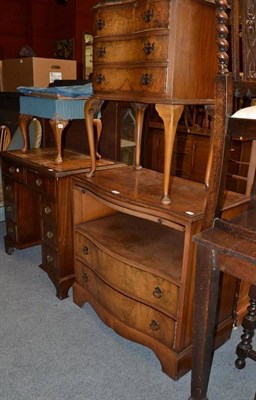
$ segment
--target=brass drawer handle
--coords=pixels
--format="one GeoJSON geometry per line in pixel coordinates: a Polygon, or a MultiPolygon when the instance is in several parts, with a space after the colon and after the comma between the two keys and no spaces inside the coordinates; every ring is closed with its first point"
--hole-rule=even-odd
{"type": "Polygon", "coordinates": [[[104,47],[98,47],[96,50],[96,55],[99,57],[103,57],[106,53],[106,48],[104,47]]]}
{"type": "Polygon", "coordinates": [[[84,283],[87,283],[89,279],[88,278],[88,274],[85,272],[83,272],[82,278],[84,283]]]}
{"type": "Polygon", "coordinates": [[[7,212],[10,213],[13,211],[13,207],[11,206],[7,206],[6,209],[7,212]]]}
{"type": "Polygon", "coordinates": [[[102,30],[104,28],[105,24],[105,23],[104,19],[101,19],[101,18],[97,20],[96,25],[98,30],[102,30]]]}
{"type": "Polygon", "coordinates": [[[36,184],[39,188],[43,183],[42,178],[41,180],[39,177],[36,181],[36,184]]]}
{"type": "Polygon", "coordinates": [[[160,326],[159,328],[159,324],[156,320],[152,320],[150,324],[150,327],[152,331],[156,331],[159,330],[160,326]]]}
{"type": "Polygon", "coordinates": [[[49,215],[52,211],[50,207],[48,206],[44,208],[44,210],[45,214],[49,215]]]}
{"type": "Polygon", "coordinates": [[[146,73],[142,75],[141,78],[141,83],[143,86],[147,86],[151,83],[152,79],[152,74],[151,74],[146,73]]]}
{"type": "Polygon", "coordinates": [[[88,255],[89,251],[88,246],[84,246],[82,250],[84,255],[88,255]]]}
{"type": "Polygon", "coordinates": [[[9,171],[12,175],[15,171],[15,168],[12,166],[10,168],[9,166],[9,171]]]}
{"type": "Polygon", "coordinates": [[[149,9],[144,13],[143,18],[146,23],[148,23],[153,19],[154,15],[154,14],[153,10],[149,10],[149,9]]]}
{"type": "Polygon", "coordinates": [[[11,185],[7,185],[6,187],[6,191],[11,191],[12,190],[12,186],[11,185]]]}
{"type": "Polygon", "coordinates": [[[143,49],[145,54],[148,55],[150,55],[154,50],[154,43],[149,43],[148,41],[148,43],[144,45],[143,49]]]}
{"type": "Polygon", "coordinates": [[[48,230],[47,235],[46,233],[47,238],[52,239],[54,235],[53,232],[49,231],[48,230]]]}
{"type": "Polygon", "coordinates": [[[49,255],[48,254],[46,258],[48,263],[54,262],[53,261],[53,257],[49,255]]]}
{"type": "Polygon", "coordinates": [[[11,227],[8,227],[8,233],[13,233],[14,231],[15,230],[11,227]]]}
{"type": "Polygon", "coordinates": [[[163,290],[159,287],[155,287],[154,291],[153,292],[153,296],[156,298],[161,298],[162,296],[163,290]]]}
{"type": "Polygon", "coordinates": [[[97,74],[95,80],[97,84],[102,84],[103,81],[105,81],[105,75],[104,75],[100,73],[101,74],[97,74]]]}

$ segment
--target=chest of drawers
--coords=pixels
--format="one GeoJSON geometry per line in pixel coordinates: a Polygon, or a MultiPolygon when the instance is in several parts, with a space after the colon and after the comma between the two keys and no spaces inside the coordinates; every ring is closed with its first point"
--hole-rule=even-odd
{"type": "Polygon", "coordinates": [[[94,93],[106,99],[117,99],[155,103],[181,104],[198,103],[206,104],[213,101],[214,95],[214,80],[216,73],[216,38],[215,9],[213,4],[200,0],[139,0],[133,1],[121,0],[102,2],[94,7],[94,93]]]}
{"type": "MultiPolygon", "coordinates": [[[[2,164],[3,188],[6,223],[5,250],[10,255],[14,248],[21,249],[34,245],[41,244],[42,252],[42,262],[40,266],[49,276],[56,288],[57,296],[62,299],[68,296],[68,291],[74,280],[74,264],[71,193],[71,179],[73,175],[88,171],[90,163],[89,157],[65,149],[65,161],[59,166],[53,161],[55,148],[50,149],[40,149],[30,150],[25,154],[21,151],[1,152],[2,164]]],[[[113,162],[103,160],[98,163],[99,169],[113,164],[113,162]]]]}
{"type": "MultiPolygon", "coordinates": [[[[73,298],[75,303],[80,306],[89,301],[102,320],[120,334],[151,348],[160,360],[163,369],[172,379],[177,379],[189,370],[191,365],[192,331],[192,303],[194,288],[195,256],[195,245],[192,240],[193,235],[200,230],[206,193],[202,184],[175,177],[173,181],[173,204],[168,206],[161,205],[158,200],[158,191],[161,184],[161,173],[148,170],[134,171],[132,167],[125,167],[98,172],[92,179],[83,174],[73,178],[74,223],[75,281],[73,287],[73,298]]],[[[237,282],[229,276],[223,275],[216,340],[216,347],[226,341],[232,331],[234,300],[237,282]]],[[[226,200],[224,214],[227,219],[241,211],[248,201],[243,195],[236,193],[229,193],[226,200]]]]}
{"type": "Polygon", "coordinates": [[[133,102],[136,110],[136,145],[135,168],[140,169],[141,140],[144,115],[147,104],[153,103],[164,123],[165,137],[165,143],[163,169],[164,173],[161,203],[166,204],[171,203],[170,190],[170,173],[173,145],[177,124],[185,104],[214,104],[214,83],[217,70],[217,56],[215,14],[215,5],[207,1],[201,0],[120,0],[117,1],[103,1],[94,7],[93,82],[94,97],[87,102],[85,114],[92,161],[91,175],[95,173],[96,153],[93,137],[92,120],[95,110],[99,110],[104,100],[117,100],[133,102]]]}

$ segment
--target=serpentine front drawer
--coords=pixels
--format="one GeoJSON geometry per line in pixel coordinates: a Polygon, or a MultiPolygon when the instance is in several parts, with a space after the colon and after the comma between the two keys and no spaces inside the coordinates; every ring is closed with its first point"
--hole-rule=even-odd
{"type": "Polygon", "coordinates": [[[109,8],[101,8],[102,3],[99,4],[99,8],[96,4],[94,9],[95,13],[95,19],[94,28],[96,36],[117,35],[123,35],[141,31],[146,29],[150,30],[163,28],[167,29],[169,25],[169,14],[170,12],[169,1],[163,0],[150,0],[146,2],[145,1],[129,2],[117,2],[119,1],[108,2],[109,8]]]}
{"type": "Polygon", "coordinates": [[[76,272],[76,281],[80,284],[87,290],[100,305],[103,308],[113,317],[136,330],[152,338],[153,338],[167,346],[171,347],[173,346],[176,321],[155,309],[137,301],[125,295],[114,289],[103,281],[87,266],[76,260],[75,266],[76,272]]]}
{"type": "Polygon", "coordinates": [[[128,63],[147,62],[162,62],[166,63],[168,56],[169,37],[164,30],[163,34],[149,34],[148,32],[138,34],[136,37],[127,37],[114,40],[112,37],[101,38],[94,41],[95,49],[94,66],[100,64],[119,63],[119,65],[128,63]],[[122,58],[119,56],[122,55],[122,58]]]}

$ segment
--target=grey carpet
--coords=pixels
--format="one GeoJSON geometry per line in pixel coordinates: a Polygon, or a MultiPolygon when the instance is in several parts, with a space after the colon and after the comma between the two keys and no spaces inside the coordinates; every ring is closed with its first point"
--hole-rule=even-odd
{"type": "MultiPolygon", "coordinates": [[[[3,239],[5,224],[0,222],[0,395],[0,400],[152,400],[187,400],[190,392],[190,373],[175,382],[161,371],[160,363],[152,351],[145,347],[124,339],[103,324],[90,306],[86,305],[81,309],[72,302],[72,290],[69,298],[60,302],[55,295],[55,288],[45,273],[38,268],[41,256],[39,246],[21,251],[15,250],[11,257],[4,252],[3,239]]],[[[235,356],[234,352],[241,333],[241,328],[233,331],[231,340],[215,352],[209,388],[209,400],[253,400],[255,391],[256,365],[252,360],[248,360],[246,368],[238,371],[234,365],[235,356]]]]}

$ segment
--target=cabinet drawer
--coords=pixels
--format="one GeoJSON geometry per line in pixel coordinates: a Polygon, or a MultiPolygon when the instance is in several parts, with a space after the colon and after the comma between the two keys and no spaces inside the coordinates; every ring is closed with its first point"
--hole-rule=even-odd
{"type": "Polygon", "coordinates": [[[14,200],[15,200],[15,183],[13,180],[6,176],[3,176],[3,191],[4,199],[9,198],[7,199],[14,200]]]}
{"type": "Polygon", "coordinates": [[[15,242],[19,241],[18,240],[17,228],[16,224],[12,221],[8,219],[6,221],[6,228],[7,236],[15,242]]]}
{"type": "Polygon", "coordinates": [[[26,169],[18,164],[11,162],[3,161],[2,168],[3,173],[16,179],[22,182],[25,180],[25,173],[26,169]]]}
{"type": "Polygon", "coordinates": [[[5,198],[4,202],[5,210],[6,219],[9,219],[16,223],[17,221],[17,217],[16,206],[14,202],[6,198],[5,198]]]}
{"type": "Polygon", "coordinates": [[[46,268],[46,269],[56,273],[59,273],[59,260],[58,253],[59,252],[55,251],[48,246],[44,244],[42,244],[42,259],[43,267],[46,268]]]}
{"type": "Polygon", "coordinates": [[[151,0],[144,3],[135,1],[130,2],[130,4],[126,3],[124,8],[122,4],[109,7],[107,6],[99,7],[95,7],[95,14],[94,18],[95,24],[94,28],[96,36],[127,34],[138,31],[141,31],[147,29],[151,29],[168,28],[169,14],[169,1],[155,1],[151,0]]]}
{"type": "Polygon", "coordinates": [[[127,40],[111,40],[107,41],[101,40],[95,40],[94,53],[94,66],[98,63],[105,63],[122,62],[123,64],[127,63],[144,62],[155,62],[153,61],[165,62],[168,57],[168,36],[148,35],[144,37],[140,36],[141,37],[127,40]]]}
{"type": "Polygon", "coordinates": [[[114,91],[118,91],[118,93],[130,93],[133,91],[141,94],[145,94],[145,98],[150,94],[166,93],[166,89],[167,69],[163,67],[157,67],[147,68],[143,67],[139,68],[118,68],[117,65],[115,69],[111,68],[101,68],[95,66],[94,71],[94,89],[96,93],[101,92],[104,96],[104,92],[114,91]]]}
{"type": "Polygon", "coordinates": [[[56,195],[55,180],[54,178],[47,177],[35,171],[28,169],[27,172],[27,181],[28,185],[37,190],[43,193],[45,193],[51,196],[51,197],[55,197],[56,195]]]}
{"type": "Polygon", "coordinates": [[[56,206],[54,202],[42,196],[41,203],[41,218],[45,221],[49,223],[55,223],[57,217],[56,206]]]}
{"type": "Polygon", "coordinates": [[[77,232],[75,234],[75,252],[76,256],[83,260],[106,282],[110,285],[128,295],[137,298],[142,301],[150,304],[176,318],[178,305],[179,289],[176,285],[161,277],[146,271],[142,270],[122,261],[122,257],[117,254],[113,256],[103,249],[98,247],[86,237],[77,232]]]}
{"type": "Polygon", "coordinates": [[[55,247],[59,246],[58,245],[58,237],[55,225],[51,225],[44,222],[42,222],[42,237],[43,241],[55,247]]]}
{"type": "Polygon", "coordinates": [[[75,268],[76,272],[76,279],[96,300],[96,301],[112,315],[127,325],[161,342],[169,347],[173,346],[175,327],[175,321],[155,309],[141,303],[130,298],[115,290],[105,283],[87,266],[76,260],[76,264],[75,268]]]}

